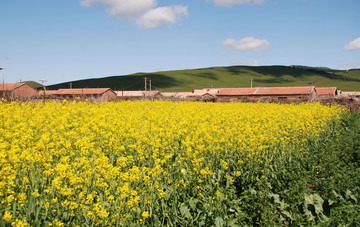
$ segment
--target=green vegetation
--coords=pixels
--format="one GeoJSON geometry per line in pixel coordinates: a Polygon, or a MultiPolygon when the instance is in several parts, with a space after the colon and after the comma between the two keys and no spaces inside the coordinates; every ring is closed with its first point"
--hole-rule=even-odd
{"type": "Polygon", "coordinates": [[[43,85],[34,81],[25,81],[23,82],[34,88],[41,88],[43,85]]]}
{"type": "MultiPolygon", "coordinates": [[[[189,91],[192,89],[200,89],[213,86],[217,88],[228,87],[250,87],[252,78],[254,87],[258,87],[267,86],[271,87],[282,86],[309,86],[314,84],[319,87],[326,87],[335,86],[344,91],[348,91],[359,90],[360,84],[360,69],[344,70],[335,70],[327,68],[299,66],[232,66],[228,67],[217,67],[198,69],[157,72],[153,73],[140,73],[124,76],[114,76],[101,78],[72,81],[72,88],[86,88],[109,87],[115,90],[144,90],[144,78],[145,76],[151,79],[153,90],[168,91],[189,91]]],[[[48,86],[49,89],[69,88],[70,82],[48,86]]]]}
{"type": "Polygon", "coordinates": [[[325,133],[320,141],[311,141],[302,154],[294,154],[282,159],[274,158],[274,162],[265,170],[265,180],[260,180],[250,176],[241,178],[237,182],[237,198],[239,215],[244,222],[251,225],[272,226],[281,225],[290,226],[312,225],[331,226],[356,226],[360,221],[360,122],[360,116],[357,112],[347,117],[338,125],[334,125],[332,131],[325,133]]]}

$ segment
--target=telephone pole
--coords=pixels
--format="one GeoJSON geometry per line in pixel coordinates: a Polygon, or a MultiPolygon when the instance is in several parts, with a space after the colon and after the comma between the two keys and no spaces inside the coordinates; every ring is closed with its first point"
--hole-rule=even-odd
{"type": "Polygon", "coordinates": [[[147,90],[147,77],[144,77],[145,84],[144,89],[145,93],[147,90]]]}
{"type": "Polygon", "coordinates": [[[146,98],[147,84],[147,77],[144,77],[145,82],[144,91],[144,96],[146,100],[146,98]]]}
{"type": "Polygon", "coordinates": [[[38,81],[42,82],[43,87],[44,91],[43,102],[45,103],[46,89],[45,85],[43,84],[48,81],[43,79],[42,79],[38,81]]]}

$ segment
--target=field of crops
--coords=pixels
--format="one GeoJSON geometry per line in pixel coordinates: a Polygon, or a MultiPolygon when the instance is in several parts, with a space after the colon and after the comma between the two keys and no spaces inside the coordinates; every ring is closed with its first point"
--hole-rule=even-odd
{"type": "MultiPolygon", "coordinates": [[[[311,104],[229,103],[169,102],[165,101],[111,102],[96,103],[63,101],[43,103],[0,103],[0,225],[35,226],[150,225],[160,226],[167,225],[227,226],[255,222],[260,210],[251,204],[251,195],[260,200],[269,199],[280,206],[282,199],[280,194],[261,194],[244,183],[257,182],[266,184],[276,163],[306,154],[306,145],[310,140],[315,143],[323,134],[331,130],[348,112],[338,106],[325,106],[315,103],[311,104]],[[246,198],[243,192],[249,192],[246,198]]],[[[286,206],[279,215],[284,219],[295,220],[295,216],[286,212],[286,206]]]]}

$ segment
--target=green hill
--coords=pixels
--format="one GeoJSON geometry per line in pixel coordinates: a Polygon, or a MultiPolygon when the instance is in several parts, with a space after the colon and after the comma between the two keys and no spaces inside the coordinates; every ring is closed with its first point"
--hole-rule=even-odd
{"type": "MultiPolygon", "coordinates": [[[[144,77],[150,78],[153,90],[168,91],[189,91],[192,89],[199,89],[211,87],[221,88],[228,87],[251,87],[251,78],[253,82],[253,87],[298,86],[307,86],[315,84],[318,87],[324,87],[335,86],[344,91],[360,90],[360,69],[344,70],[335,70],[327,68],[300,66],[232,66],[228,67],[217,67],[197,69],[156,72],[152,73],[138,73],[130,75],[120,76],[115,76],[74,81],[71,81],[72,88],[93,88],[108,87],[114,90],[144,90],[144,77]]],[[[48,89],[70,88],[70,82],[48,86],[48,89]]]]}
{"type": "Polygon", "coordinates": [[[43,87],[43,85],[34,81],[24,81],[24,83],[25,83],[32,87],[36,89],[39,88],[43,87]]]}

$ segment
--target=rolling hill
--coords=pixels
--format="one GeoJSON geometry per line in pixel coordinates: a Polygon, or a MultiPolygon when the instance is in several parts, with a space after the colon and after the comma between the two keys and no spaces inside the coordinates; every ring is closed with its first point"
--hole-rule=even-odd
{"type": "Polygon", "coordinates": [[[144,77],[151,79],[152,90],[169,91],[189,91],[192,89],[199,89],[211,87],[221,88],[228,87],[251,87],[251,79],[254,87],[273,87],[296,86],[307,86],[315,84],[318,87],[326,87],[335,86],[344,91],[360,90],[360,69],[342,70],[337,70],[319,67],[295,66],[231,66],[227,67],[218,67],[195,69],[186,70],[166,71],[150,73],[139,73],[121,76],[114,76],[74,81],[47,86],[48,89],[69,88],[71,83],[72,88],[93,88],[108,87],[114,90],[144,90],[144,77]]]}
{"type": "Polygon", "coordinates": [[[34,81],[24,81],[24,83],[25,83],[32,87],[36,89],[38,88],[42,88],[43,86],[43,85],[34,81]]]}

